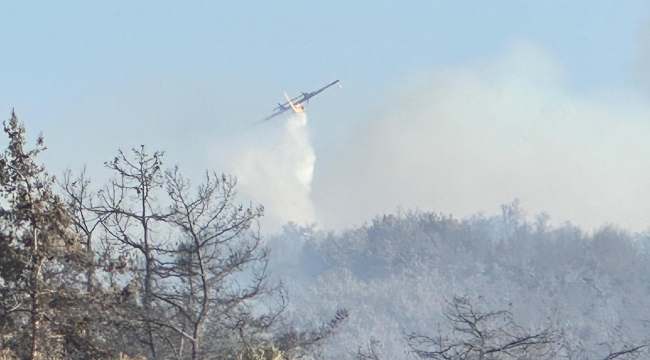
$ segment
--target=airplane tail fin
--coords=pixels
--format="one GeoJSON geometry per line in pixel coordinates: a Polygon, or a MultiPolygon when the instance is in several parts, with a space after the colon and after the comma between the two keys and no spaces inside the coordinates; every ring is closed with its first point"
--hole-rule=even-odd
{"type": "Polygon", "coordinates": [[[297,113],[303,112],[302,106],[298,105],[297,106],[293,104],[293,103],[286,93],[285,91],[284,95],[294,112],[297,113]]]}

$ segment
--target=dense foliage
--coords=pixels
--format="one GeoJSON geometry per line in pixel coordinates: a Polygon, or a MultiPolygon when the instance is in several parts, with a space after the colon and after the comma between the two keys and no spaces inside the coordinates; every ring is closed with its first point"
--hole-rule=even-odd
{"type": "Polygon", "coordinates": [[[326,351],[332,357],[348,356],[361,348],[364,355],[371,349],[381,358],[390,359],[421,355],[428,353],[412,346],[417,336],[432,337],[446,334],[448,343],[461,339],[463,335],[453,330],[447,311],[454,299],[463,298],[485,314],[507,313],[507,318],[531,334],[552,331],[556,348],[550,358],[601,359],[624,350],[646,345],[650,335],[646,327],[650,318],[650,255],[647,250],[648,233],[632,234],[609,225],[589,234],[570,224],[553,227],[549,225],[549,216],[542,213],[529,222],[521,205],[516,201],[502,207],[502,216],[477,215],[464,220],[429,212],[415,211],[377,217],[370,224],[339,232],[335,232],[291,225],[271,241],[274,257],[270,264],[274,272],[285,279],[295,308],[302,319],[316,320],[338,306],[350,309],[350,319],[326,351]]]}

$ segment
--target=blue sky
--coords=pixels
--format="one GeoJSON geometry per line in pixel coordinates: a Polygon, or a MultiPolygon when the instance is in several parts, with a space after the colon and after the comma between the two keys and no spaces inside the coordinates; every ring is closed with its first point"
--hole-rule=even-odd
{"type": "Polygon", "coordinates": [[[168,151],[168,161],[194,169],[213,168],[220,171],[236,138],[252,131],[250,124],[266,116],[286,91],[292,94],[313,89],[339,78],[344,88],[324,93],[309,104],[309,124],[317,159],[315,177],[327,170],[319,165],[337,162],[336,144],[353,142],[359,127],[372,122],[375,114],[391,100],[396,91],[410,92],[409,82],[423,75],[482,63],[501,56],[513,42],[523,40],[537,45],[557,61],[565,79],[564,86],[577,94],[610,87],[635,88],[633,66],[642,50],[649,3],[644,1],[554,1],[534,2],[494,1],[328,1],[324,2],[168,1],[56,2],[38,1],[0,3],[0,111],[7,118],[14,106],[32,134],[42,130],[50,149],[44,158],[55,170],[87,164],[92,168],[113,157],[117,149],[142,144],[168,151]]]}

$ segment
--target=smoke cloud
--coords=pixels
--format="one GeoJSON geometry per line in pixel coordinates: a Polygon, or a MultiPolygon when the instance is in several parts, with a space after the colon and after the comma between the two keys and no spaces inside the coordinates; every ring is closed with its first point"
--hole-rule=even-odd
{"type": "Polygon", "coordinates": [[[646,97],[629,89],[606,88],[577,91],[569,86],[562,64],[544,49],[525,41],[516,41],[500,57],[488,62],[418,76],[388,97],[389,101],[375,110],[377,116],[367,119],[350,138],[354,141],[340,147],[339,159],[326,169],[318,169],[313,195],[319,224],[338,227],[362,223],[381,213],[394,212],[399,206],[454,214],[460,217],[480,211],[490,214],[499,213],[500,206],[518,197],[530,215],[546,211],[557,224],[566,220],[590,229],[608,222],[633,229],[646,229],[650,221],[650,140],[649,106],[646,97]]]}
{"type": "Polygon", "coordinates": [[[244,194],[255,202],[263,204],[265,208],[265,215],[262,228],[266,231],[277,231],[286,223],[290,221],[303,225],[314,223],[314,208],[310,197],[313,172],[316,158],[312,146],[307,126],[306,114],[301,113],[290,116],[281,127],[271,123],[265,123],[265,128],[258,126],[244,144],[240,153],[233,162],[233,169],[238,178],[240,188],[244,194]]]}

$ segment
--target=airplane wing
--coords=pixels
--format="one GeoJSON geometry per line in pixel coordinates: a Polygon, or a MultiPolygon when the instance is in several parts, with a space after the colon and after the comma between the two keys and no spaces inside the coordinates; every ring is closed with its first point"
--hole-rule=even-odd
{"type": "Polygon", "coordinates": [[[340,81],[338,80],[335,81],[329,84],[314,92],[310,93],[311,97],[312,97],[320,93],[330,87],[338,83],[340,81]]]}
{"type": "Polygon", "coordinates": [[[289,109],[284,109],[276,112],[269,116],[259,121],[258,123],[264,122],[269,120],[277,116],[282,114],[287,111],[291,109],[292,108],[287,108],[289,109]]]}
{"type": "Polygon", "coordinates": [[[335,81],[325,86],[318,90],[302,95],[302,99],[301,99],[297,101],[293,101],[295,99],[292,99],[292,102],[296,105],[300,104],[308,100],[322,92],[328,88],[338,83],[340,81],[338,80],[335,81]]]}

